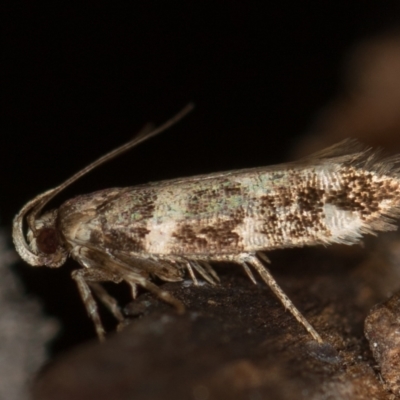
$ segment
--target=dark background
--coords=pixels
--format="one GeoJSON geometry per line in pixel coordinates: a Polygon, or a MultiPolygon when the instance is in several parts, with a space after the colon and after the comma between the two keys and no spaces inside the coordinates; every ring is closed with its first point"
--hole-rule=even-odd
{"type": "MultiPolygon", "coordinates": [[[[4,39],[2,85],[2,128],[0,138],[0,172],[1,184],[0,209],[1,225],[10,230],[12,216],[32,197],[59,183],[96,158],[129,139],[147,122],[162,123],[191,101],[196,103],[195,111],[169,131],[92,173],[67,190],[59,201],[75,195],[113,186],[123,186],[213,171],[264,165],[280,162],[312,122],[315,116],[340,90],[341,69],[347,53],[360,41],[397,25],[400,18],[400,3],[396,1],[339,1],[286,2],[224,1],[170,2],[155,1],[74,3],[61,1],[38,5],[33,2],[12,1],[3,5],[2,22],[4,39]]],[[[42,298],[47,312],[62,318],[66,328],[54,346],[56,350],[94,335],[69,275],[74,263],[60,270],[32,269],[21,262],[14,266],[23,279],[28,291],[42,298]]]]}

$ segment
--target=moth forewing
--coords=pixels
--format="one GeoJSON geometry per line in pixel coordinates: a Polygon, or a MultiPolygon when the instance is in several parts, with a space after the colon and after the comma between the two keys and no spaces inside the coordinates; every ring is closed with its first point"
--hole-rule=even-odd
{"type": "Polygon", "coordinates": [[[92,291],[121,324],[124,319],[115,300],[104,291],[99,282],[110,281],[117,283],[124,281],[129,284],[135,298],[138,286],[145,288],[176,307],[181,313],[184,309],[183,303],[151,282],[151,278],[157,277],[165,281],[181,281],[187,272],[195,284],[200,277],[215,285],[219,278],[209,263],[227,261],[240,265],[252,281],[256,282],[252,269],[266,282],[282,303],[304,327],[317,342],[323,342],[320,336],[282,290],[262,262],[268,260],[263,252],[277,248],[336,243],[352,244],[358,242],[363,234],[395,229],[393,218],[399,216],[400,188],[398,158],[383,158],[354,141],[346,141],[298,162],[269,167],[240,170],[172,180],[133,187],[108,189],[74,198],[61,205],[58,210],[38,216],[48,197],[52,197],[55,191],[39,196],[21,210],[14,222],[14,239],[18,253],[31,265],[60,266],[68,253],[84,268],[74,272],[73,276],[89,315],[92,319],[99,337],[104,338],[104,332],[92,291]],[[30,211],[31,215],[29,247],[23,238],[22,219],[30,211]]]}

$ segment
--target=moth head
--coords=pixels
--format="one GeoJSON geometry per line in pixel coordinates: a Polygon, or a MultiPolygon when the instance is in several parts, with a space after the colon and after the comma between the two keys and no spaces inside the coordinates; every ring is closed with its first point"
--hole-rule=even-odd
{"type": "Polygon", "coordinates": [[[57,210],[53,210],[45,213],[37,217],[35,213],[31,212],[33,207],[38,201],[35,199],[26,205],[16,216],[13,223],[13,240],[17,251],[23,260],[32,266],[38,266],[59,267],[64,264],[68,255],[68,252],[65,246],[65,242],[57,229],[57,210]],[[26,238],[25,238],[23,225],[26,217],[28,224],[28,228],[26,238]]]}
{"type": "Polygon", "coordinates": [[[67,258],[68,254],[64,246],[64,243],[56,226],[57,214],[57,210],[52,210],[42,215],[39,219],[35,220],[35,231],[33,231],[29,228],[27,233],[28,245],[32,252],[42,260],[44,265],[50,267],[59,267],[64,264],[67,258]]]}

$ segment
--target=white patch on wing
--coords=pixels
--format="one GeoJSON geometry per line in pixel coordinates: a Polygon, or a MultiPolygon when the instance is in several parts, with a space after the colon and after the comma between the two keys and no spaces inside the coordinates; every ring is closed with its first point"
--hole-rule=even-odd
{"type": "Polygon", "coordinates": [[[163,221],[164,222],[157,223],[152,219],[150,219],[147,225],[147,228],[150,232],[146,235],[144,244],[145,246],[146,252],[156,254],[165,254],[171,252],[171,246],[172,236],[177,230],[177,222],[171,219],[163,221]]]}
{"type": "Polygon", "coordinates": [[[149,231],[144,240],[144,244],[146,252],[154,254],[167,254],[171,253],[171,246],[174,241],[173,234],[177,232],[179,221],[181,221],[186,208],[187,194],[184,192],[167,187],[159,190],[154,206],[153,217],[149,219],[146,226],[149,231]]]}
{"type": "Polygon", "coordinates": [[[339,208],[329,203],[324,205],[325,221],[326,226],[331,232],[332,236],[332,240],[341,243],[353,243],[358,241],[362,236],[360,232],[364,224],[357,212],[347,211],[339,208]]]}
{"type": "Polygon", "coordinates": [[[241,223],[237,225],[233,231],[239,235],[243,243],[244,248],[247,250],[259,249],[268,247],[268,239],[266,235],[258,232],[262,230],[263,222],[262,220],[258,220],[252,217],[245,217],[241,223]]]}

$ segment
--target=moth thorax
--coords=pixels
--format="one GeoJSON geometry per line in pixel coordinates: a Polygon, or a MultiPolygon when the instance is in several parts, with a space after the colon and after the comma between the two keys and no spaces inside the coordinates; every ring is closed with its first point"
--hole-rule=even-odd
{"type": "Polygon", "coordinates": [[[56,225],[57,215],[57,210],[54,210],[47,212],[35,221],[35,233],[29,229],[27,235],[29,246],[32,252],[43,259],[43,265],[50,267],[58,267],[65,263],[67,256],[67,252],[65,248],[64,243],[56,225]]]}

